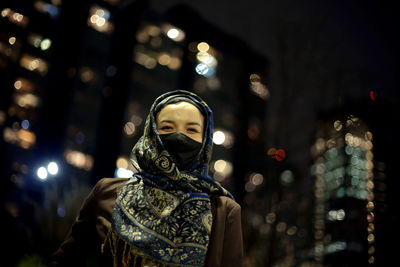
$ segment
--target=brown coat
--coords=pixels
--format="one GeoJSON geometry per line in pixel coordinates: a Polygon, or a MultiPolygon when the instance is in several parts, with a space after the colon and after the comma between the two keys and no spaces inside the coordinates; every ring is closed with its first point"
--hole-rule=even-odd
{"type": "MultiPolygon", "coordinates": [[[[111,225],[111,217],[116,197],[119,191],[128,179],[124,178],[102,178],[94,187],[89,195],[84,202],[76,219],[65,239],[57,251],[53,254],[50,266],[85,266],[86,258],[92,253],[97,256],[93,258],[94,266],[112,266],[112,259],[111,255],[107,253],[101,254],[100,248],[111,225]]],[[[243,249],[241,219],[241,208],[239,204],[227,197],[220,197],[211,197],[211,204],[213,219],[212,230],[206,260],[205,266],[210,267],[243,267],[243,249]]]]}

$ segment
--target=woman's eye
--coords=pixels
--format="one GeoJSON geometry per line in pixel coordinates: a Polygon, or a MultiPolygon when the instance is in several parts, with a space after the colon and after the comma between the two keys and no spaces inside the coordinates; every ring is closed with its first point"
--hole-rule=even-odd
{"type": "Polygon", "coordinates": [[[198,130],[194,128],[190,128],[189,130],[188,128],[188,131],[194,133],[198,133],[199,131],[198,130]]]}
{"type": "Polygon", "coordinates": [[[170,126],[163,126],[159,129],[164,130],[170,130],[173,128],[170,126]]]}

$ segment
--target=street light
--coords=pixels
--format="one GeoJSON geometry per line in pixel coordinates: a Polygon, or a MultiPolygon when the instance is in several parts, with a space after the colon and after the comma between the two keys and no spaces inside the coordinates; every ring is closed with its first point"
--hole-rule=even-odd
{"type": "Polygon", "coordinates": [[[38,168],[36,173],[39,179],[44,180],[46,180],[50,174],[51,175],[54,176],[58,174],[59,170],[58,164],[56,162],[52,161],[47,164],[47,167],[43,166],[41,166],[38,168]]]}

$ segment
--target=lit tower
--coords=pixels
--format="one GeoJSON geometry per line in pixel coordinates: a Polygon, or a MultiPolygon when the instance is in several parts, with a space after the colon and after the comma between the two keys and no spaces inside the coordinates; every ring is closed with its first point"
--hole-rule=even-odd
{"type": "Polygon", "coordinates": [[[327,264],[331,266],[342,266],[343,262],[351,266],[364,266],[368,264],[374,264],[375,218],[373,159],[373,136],[364,121],[353,115],[346,115],[339,118],[322,122],[317,129],[316,140],[311,150],[314,160],[314,165],[310,168],[315,179],[314,236],[314,245],[313,256],[317,266],[323,266],[327,264]]]}

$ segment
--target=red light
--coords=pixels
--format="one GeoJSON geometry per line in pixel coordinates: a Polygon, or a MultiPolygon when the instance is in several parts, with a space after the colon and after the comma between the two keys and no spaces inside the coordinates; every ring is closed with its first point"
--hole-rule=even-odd
{"type": "Polygon", "coordinates": [[[373,91],[370,91],[370,96],[371,100],[375,100],[377,95],[379,95],[373,91]]]}
{"type": "Polygon", "coordinates": [[[284,150],[282,149],[278,149],[275,154],[275,159],[278,161],[283,161],[285,158],[286,154],[284,150]]]}

